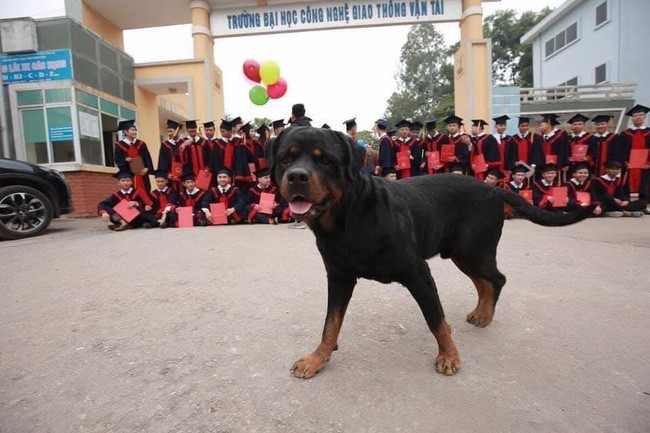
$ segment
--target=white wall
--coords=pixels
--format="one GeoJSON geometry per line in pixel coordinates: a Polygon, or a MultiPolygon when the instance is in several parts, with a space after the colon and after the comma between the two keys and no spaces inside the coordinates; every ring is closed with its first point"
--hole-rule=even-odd
{"type": "Polygon", "coordinates": [[[637,82],[636,97],[637,102],[646,105],[650,105],[650,52],[648,48],[650,43],[650,0],[617,0],[617,7],[622,8],[621,15],[621,32],[619,74],[620,82],[637,82]]]}

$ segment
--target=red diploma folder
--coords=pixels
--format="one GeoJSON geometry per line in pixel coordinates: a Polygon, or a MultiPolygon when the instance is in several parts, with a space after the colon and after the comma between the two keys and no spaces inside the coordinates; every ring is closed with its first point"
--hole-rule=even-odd
{"type": "Polygon", "coordinates": [[[193,208],[189,206],[184,206],[186,207],[181,207],[177,208],[178,220],[178,228],[188,228],[193,227],[193,208]]]}
{"type": "Polygon", "coordinates": [[[648,160],[650,149],[632,149],[630,152],[629,168],[634,169],[639,169],[648,163],[648,160]]]}
{"type": "Polygon", "coordinates": [[[578,202],[582,205],[586,205],[587,206],[591,204],[591,197],[589,193],[587,192],[581,192],[577,191],[576,194],[576,198],[578,202]]]}
{"type": "Polygon", "coordinates": [[[225,204],[220,202],[221,203],[210,203],[210,211],[212,214],[212,225],[224,225],[228,224],[227,217],[225,214],[226,210],[225,204]]]}
{"type": "Polygon", "coordinates": [[[553,207],[566,207],[568,203],[567,201],[568,195],[568,187],[553,187],[550,192],[554,199],[553,203],[553,207]]]}
{"type": "Polygon", "coordinates": [[[404,150],[396,153],[397,159],[397,164],[399,169],[401,170],[406,169],[410,169],[411,167],[410,156],[410,151],[406,150],[404,150]]]}
{"type": "Polygon", "coordinates": [[[271,215],[273,211],[273,204],[275,201],[275,195],[270,193],[266,193],[262,192],[261,194],[260,203],[259,201],[260,210],[259,212],[264,214],[271,215]]]}
{"type": "Polygon", "coordinates": [[[546,164],[550,164],[551,163],[556,164],[558,163],[558,159],[557,155],[546,155],[546,164]]]}
{"type": "Polygon", "coordinates": [[[428,170],[429,174],[433,174],[434,171],[437,170],[442,167],[442,165],[440,159],[440,152],[438,151],[432,151],[434,152],[430,152],[427,158],[427,162],[428,170]]]}
{"type": "Polygon", "coordinates": [[[118,213],[119,216],[128,223],[132,222],[138,215],[139,217],[139,212],[137,207],[128,208],[129,201],[123,198],[117,205],[112,208],[118,213]]]}
{"type": "Polygon", "coordinates": [[[258,158],[258,164],[261,170],[262,169],[267,168],[268,166],[265,158],[258,158]]]}
{"type": "Polygon", "coordinates": [[[573,146],[572,157],[569,159],[573,162],[585,161],[587,153],[588,149],[588,145],[579,145],[577,144],[573,146]]]}
{"type": "Polygon", "coordinates": [[[442,145],[441,152],[440,160],[444,163],[450,162],[449,161],[449,160],[455,157],[455,145],[451,144],[447,145],[442,145]]]}
{"type": "Polygon", "coordinates": [[[203,191],[205,191],[209,190],[211,185],[212,173],[206,170],[200,170],[197,177],[196,178],[196,186],[203,191]]]}
{"type": "Polygon", "coordinates": [[[532,190],[522,190],[518,192],[519,195],[531,204],[533,204],[533,197],[532,190]]]}
{"type": "Polygon", "coordinates": [[[172,162],[171,167],[171,171],[169,175],[169,178],[173,180],[180,180],[181,177],[183,172],[183,164],[180,162],[172,162]]]}
{"type": "Polygon", "coordinates": [[[252,180],[253,182],[257,181],[257,178],[255,174],[256,170],[256,167],[254,163],[248,163],[250,173],[251,173],[252,180]]]}
{"type": "Polygon", "coordinates": [[[484,157],[483,153],[475,155],[472,159],[472,163],[474,172],[478,173],[482,173],[487,171],[488,167],[484,157]]]}

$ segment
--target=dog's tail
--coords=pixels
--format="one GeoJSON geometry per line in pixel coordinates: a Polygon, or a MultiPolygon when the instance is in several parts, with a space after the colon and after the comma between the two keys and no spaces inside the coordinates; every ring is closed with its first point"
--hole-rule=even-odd
{"type": "Polygon", "coordinates": [[[567,213],[555,213],[544,210],[532,205],[522,197],[515,193],[501,188],[495,188],[503,200],[505,202],[519,212],[524,217],[534,223],[545,226],[563,226],[572,224],[580,221],[591,215],[595,206],[589,206],[581,207],[575,211],[567,213]]]}

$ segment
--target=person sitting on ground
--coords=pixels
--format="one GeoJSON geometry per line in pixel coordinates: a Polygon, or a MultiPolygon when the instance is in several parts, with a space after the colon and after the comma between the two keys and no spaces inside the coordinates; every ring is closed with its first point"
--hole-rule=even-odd
{"type": "MultiPolygon", "coordinates": [[[[210,192],[199,189],[196,185],[196,178],[193,171],[188,171],[182,176],[183,188],[179,193],[175,192],[170,200],[168,207],[173,206],[176,211],[182,207],[191,207],[193,215],[193,226],[203,226],[207,225],[207,219],[210,214],[209,210],[203,205],[205,201],[210,201],[210,192]]],[[[178,215],[174,212],[168,211],[169,226],[178,227],[178,215]]]]}
{"type": "Polygon", "coordinates": [[[617,160],[610,160],[605,165],[606,173],[593,181],[593,201],[598,204],[595,211],[609,217],[640,217],[644,215],[643,211],[647,205],[646,200],[640,200],[630,201],[630,195],[628,186],[624,183],[621,177],[622,163],[617,160]]]}
{"type": "MultiPolygon", "coordinates": [[[[223,203],[226,209],[225,214],[229,224],[238,224],[242,222],[245,214],[245,199],[238,187],[232,185],[232,173],[228,168],[223,168],[217,172],[217,186],[212,188],[211,203],[223,203]]],[[[212,215],[207,219],[212,223],[212,215]]]]}
{"type": "Polygon", "coordinates": [[[276,224],[281,221],[288,222],[290,218],[290,212],[288,206],[284,207],[280,204],[282,201],[275,186],[271,185],[270,171],[265,167],[259,171],[256,185],[249,190],[247,197],[247,209],[246,213],[248,222],[251,223],[276,224]],[[274,201],[272,204],[272,213],[264,213],[260,205],[262,193],[272,194],[274,197],[274,201]]]}
{"type": "Polygon", "coordinates": [[[156,224],[156,220],[154,216],[151,212],[153,203],[148,195],[137,190],[133,186],[133,176],[130,171],[120,171],[113,176],[118,179],[119,190],[99,203],[98,206],[98,214],[104,222],[109,223],[108,229],[115,231],[122,231],[131,228],[141,226],[147,228],[153,228],[156,224]],[[140,214],[129,223],[120,216],[113,208],[125,199],[128,203],[128,208],[136,208],[140,214]]]}
{"type": "Polygon", "coordinates": [[[512,180],[505,184],[505,187],[511,191],[517,193],[524,190],[530,190],[530,178],[534,175],[535,171],[532,167],[526,164],[522,161],[518,161],[519,164],[515,165],[512,171],[512,180]]]}
{"type": "MultiPolygon", "coordinates": [[[[588,162],[583,161],[575,164],[570,168],[573,174],[567,185],[570,197],[575,197],[575,207],[582,207],[589,206],[593,200],[593,184],[591,180],[589,180],[590,174],[588,162]]],[[[602,211],[594,209],[594,215],[599,215],[602,211]]]]}
{"type": "Polygon", "coordinates": [[[153,207],[152,212],[155,216],[157,221],[161,228],[165,228],[169,225],[167,223],[168,205],[170,201],[173,189],[168,184],[168,172],[161,170],[156,170],[154,173],[155,180],[157,187],[151,193],[153,200],[153,207]]]}
{"type": "Polygon", "coordinates": [[[557,165],[553,163],[543,165],[541,171],[542,175],[542,179],[533,183],[532,187],[533,195],[533,201],[535,205],[546,210],[559,212],[567,210],[567,206],[569,206],[569,197],[565,198],[565,203],[559,204],[554,203],[555,199],[552,193],[552,189],[558,187],[562,187],[561,183],[558,181],[557,176],[559,169],[557,165]]]}
{"type": "Polygon", "coordinates": [[[485,183],[491,186],[499,187],[503,188],[503,174],[501,170],[497,169],[492,169],[490,170],[489,170],[485,177],[484,182],[485,183]]]}

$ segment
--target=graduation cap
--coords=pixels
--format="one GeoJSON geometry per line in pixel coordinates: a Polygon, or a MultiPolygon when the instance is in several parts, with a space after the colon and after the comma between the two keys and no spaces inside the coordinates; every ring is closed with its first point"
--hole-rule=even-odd
{"type": "Polygon", "coordinates": [[[239,116],[236,117],[230,121],[231,125],[234,127],[239,124],[243,123],[242,118],[239,116]]]}
{"type": "Polygon", "coordinates": [[[452,124],[463,125],[463,119],[459,117],[454,114],[451,115],[444,119],[444,121],[447,125],[452,124]]]}
{"type": "Polygon", "coordinates": [[[586,122],[590,119],[589,118],[579,113],[571,117],[567,122],[570,124],[572,124],[576,122],[586,122]]]}
{"type": "Polygon", "coordinates": [[[644,114],[650,111],[650,108],[647,107],[643,105],[637,104],[625,113],[628,116],[632,116],[635,114],[640,113],[644,113],[644,114]]]}
{"type": "Polygon", "coordinates": [[[258,179],[262,177],[269,176],[270,174],[270,170],[267,168],[263,168],[258,170],[257,170],[255,174],[258,179]]]}
{"type": "Polygon", "coordinates": [[[173,120],[169,119],[166,121],[167,129],[176,129],[182,126],[182,124],[173,120]]]}
{"type": "Polygon", "coordinates": [[[264,135],[269,129],[267,125],[265,124],[261,124],[256,130],[256,132],[260,135],[264,135]]]}
{"type": "Polygon", "coordinates": [[[622,164],[621,161],[617,160],[608,160],[605,164],[605,168],[616,169],[620,169],[622,168],[622,164]]]}
{"type": "Polygon", "coordinates": [[[421,130],[423,125],[422,123],[418,121],[415,121],[411,123],[411,130],[415,131],[419,131],[421,130]]]}
{"type": "Polygon", "coordinates": [[[205,122],[203,125],[204,128],[214,128],[215,126],[214,122],[212,121],[208,121],[210,122],[205,122]]]}
{"type": "Polygon", "coordinates": [[[488,125],[488,123],[481,119],[472,119],[472,122],[473,126],[483,127],[487,125],[488,125]]]}
{"type": "Polygon", "coordinates": [[[526,173],[528,172],[528,168],[522,165],[517,165],[513,168],[512,172],[515,173],[526,173]]]}
{"type": "Polygon", "coordinates": [[[230,130],[234,127],[233,126],[231,122],[227,120],[221,119],[221,123],[219,128],[222,130],[230,130]]]}
{"type": "Polygon", "coordinates": [[[587,162],[582,161],[575,163],[572,167],[572,172],[575,172],[582,169],[586,169],[589,170],[589,166],[587,162]]]}
{"type": "Polygon", "coordinates": [[[386,129],[389,127],[389,123],[387,120],[383,119],[378,119],[376,122],[377,125],[382,129],[386,129]]]}
{"type": "Polygon", "coordinates": [[[182,174],[181,179],[183,182],[189,180],[195,180],[196,178],[193,171],[191,170],[187,170],[182,174]]]}
{"type": "Polygon", "coordinates": [[[410,129],[411,127],[411,122],[405,119],[403,119],[399,121],[394,125],[398,128],[401,128],[406,127],[410,129]]]}
{"type": "Polygon", "coordinates": [[[123,121],[119,121],[117,128],[118,131],[125,131],[131,128],[131,127],[135,127],[135,120],[121,120],[123,121]]]}
{"type": "Polygon", "coordinates": [[[559,169],[557,164],[553,163],[547,163],[542,166],[541,171],[543,173],[551,171],[556,171],[559,169]]]}
{"type": "Polygon", "coordinates": [[[252,131],[253,127],[250,123],[251,122],[247,122],[247,123],[243,125],[240,129],[242,131],[246,134],[248,134],[251,129],[252,131]]]}
{"type": "Polygon", "coordinates": [[[320,127],[323,129],[331,129],[331,127],[326,123],[325,123],[320,127]]]}
{"type": "Polygon", "coordinates": [[[503,174],[500,170],[496,169],[492,169],[488,171],[487,175],[490,175],[495,177],[499,179],[503,178],[503,174]]]}
{"type": "Polygon", "coordinates": [[[197,129],[197,120],[187,120],[186,123],[186,129],[197,129]]]}
{"type": "Polygon", "coordinates": [[[430,130],[433,129],[435,129],[437,125],[437,119],[434,118],[427,120],[425,123],[426,128],[430,130]]]}
{"type": "Polygon", "coordinates": [[[167,179],[168,177],[168,172],[164,170],[156,170],[153,172],[154,178],[163,178],[167,179]]]}
{"type": "Polygon", "coordinates": [[[357,118],[353,118],[342,122],[346,125],[346,129],[349,130],[353,128],[355,126],[357,126],[356,119],[357,118]]]}
{"type": "Polygon", "coordinates": [[[272,122],[273,129],[283,127],[286,125],[284,121],[284,119],[280,119],[272,122]]]}
{"type": "Polygon", "coordinates": [[[112,176],[119,180],[122,179],[129,178],[130,180],[133,176],[131,172],[126,170],[120,170],[112,176]]]}
{"type": "Polygon", "coordinates": [[[396,134],[397,133],[397,129],[393,127],[390,128],[386,130],[388,131],[386,131],[389,136],[392,136],[396,134]]]}
{"type": "Polygon", "coordinates": [[[591,119],[594,123],[609,122],[613,116],[609,115],[596,115],[595,117],[591,119]]]}
{"type": "Polygon", "coordinates": [[[560,117],[555,114],[550,113],[546,114],[542,114],[542,122],[546,122],[554,126],[559,124],[558,118],[560,117]]]}
{"type": "Polygon", "coordinates": [[[232,178],[232,171],[229,169],[225,167],[223,167],[217,171],[217,176],[223,174],[224,174],[232,178]]]}
{"type": "Polygon", "coordinates": [[[518,125],[521,125],[525,123],[530,123],[530,117],[518,116],[518,125]]]}
{"type": "Polygon", "coordinates": [[[502,124],[506,124],[507,120],[510,120],[510,117],[506,115],[502,115],[492,119],[495,123],[497,125],[502,124]]]}

